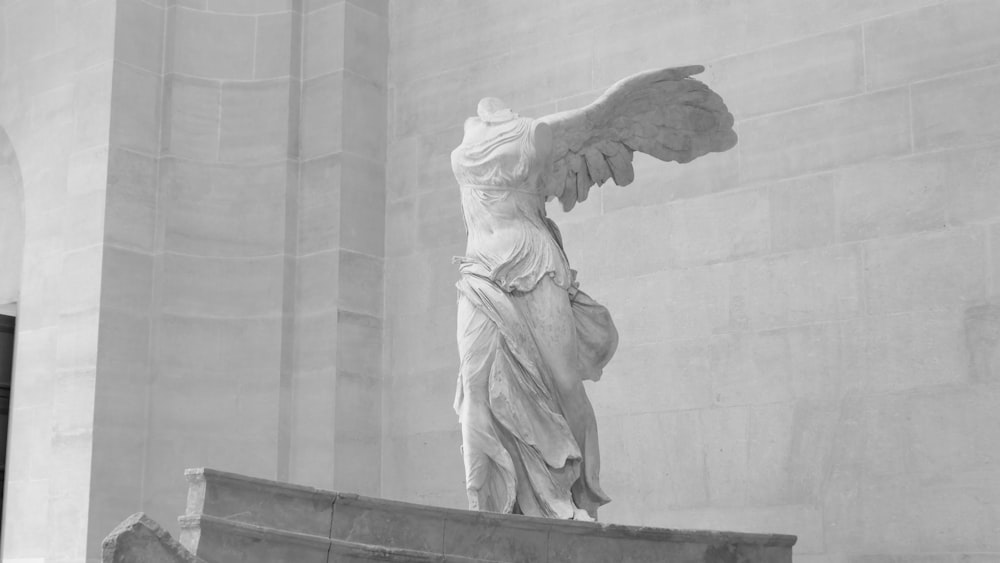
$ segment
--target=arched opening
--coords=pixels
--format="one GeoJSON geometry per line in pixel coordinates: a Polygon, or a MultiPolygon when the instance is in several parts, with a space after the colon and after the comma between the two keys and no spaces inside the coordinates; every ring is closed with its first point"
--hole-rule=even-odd
{"type": "Polygon", "coordinates": [[[20,294],[21,274],[25,233],[24,206],[22,179],[14,150],[9,138],[4,130],[0,127],[0,523],[2,519],[3,497],[7,459],[7,450],[14,351],[16,305],[20,294]]]}

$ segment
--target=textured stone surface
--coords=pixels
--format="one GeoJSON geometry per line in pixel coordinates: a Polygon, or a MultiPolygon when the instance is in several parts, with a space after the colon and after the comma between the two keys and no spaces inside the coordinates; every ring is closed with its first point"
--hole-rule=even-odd
{"type": "MultiPolygon", "coordinates": [[[[670,208],[670,242],[677,267],[687,267],[707,263],[726,262],[761,254],[767,249],[770,236],[769,226],[770,222],[768,199],[764,193],[753,190],[726,194],[681,202],[670,208]]],[[[634,237],[624,237],[622,242],[628,239],[634,240],[634,237]]]]}
{"type": "Polygon", "coordinates": [[[153,563],[201,563],[201,559],[194,556],[176,541],[156,523],[140,512],[128,518],[112,531],[103,543],[102,563],[130,563],[138,561],[153,563]]]}
{"type": "Polygon", "coordinates": [[[338,493],[256,479],[205,469],[187,471],[190,487],[186,515],[181,518],[182,544],[208,561],[325,561],[326,551],[361,558],[364,552],[373,560],[426,561],[528,561],[549,560],[572,562],[625,560],[721,563],[737,558],[748,563],[778,563],[791,561],[792,536],[672,530],[603,525],[453,510],[338,493]]]}
{"type": "Polygon", "coordinates": [[[408,1],[390,4],[392,54],[386,254],[387,429],[383,494],[405,500],[464,506],[464,496],[446,492],[460,476],[453,461],[438,475],[419,475],[389,467],[459,456],[446,394],[458,365],[448,348],[454,340],[448,257],[462,252],[462,229],[441,148],[455,132],[453,123],[484,94],[505,95],[502,83],[520,84],[542,68],[550,74],[516,93],[523,106],[571,109],[590,102],[606,85],[634,71],[704,61],[707,82],[723,94],[738,117],[739,149],[674,168],[636,156],[637,180],[631,187],[594,189],[585,205],[566,214],[549,209],[562,231],[572,266],[580,270],[583,288],[610,307],[622,334],[622,348],[600,382],[590,387],[606,456],[602,482],[614,500],[600,512],[607,521],[675,526],[746,527],[797,532],[796,560],[817,562],[990,559],[997,519],[968,505],[973,493],[992,503],[997,485],[988,475],[996,425],[974,426],[978,411],[958,396],[996,393],[996,349],[993,323],[1000,272],[995,108],[998,7],[985,0],[821,0],[661,4],[649,1],[583,0],[570,9],[495,2],[440,2],[433,10],[408,1]],[[421,405],[406,401],[421,386],[421,405]]]}
{"type": "Polygon", "coordinates": [[[115,2],[101,1],[82,4],[47,1],[0,5],[3,29],[0,33],[0,153],[1,261],[0,302],[18,301],[18,347],[14,377],[5,473],[3,559],[46,558],[52,560],[84,560],[88,554],[98,556],[100,539],[129,511],[122,511],[99,532],[88,529],[96,385],[101,282],[94,280],[95,271],[100,277],[108,177],[106,164],[111,123],[115,2]],[[6,276],[14,274],[19,281],[9,285],[6,276]]]}
{"type": "Polygon", "coordinates": [[[749,181],[783,178],[852,164],[871,159],[902,154],[910,150],[910,130],[908,96],[906,90],[896,89],[799,109],[746,121],[739,126],[740,137],[741,179],[749,181]]]}
{"type": "Polygon", "coordinates": [[[117,3],[115,49],[120,61],[155,74],[162,74],[164,40],[156,32],[163,32],[166,18],[165,11],[159,6],[138,0],[125,0],[117,3]]]}
{"type": "MultiPolygon", "coordinates": [[[[650,0],[555,2],[398,2],[147,0],[9,0],[0,3],[0,123],[12,142],[24,185],[25,247],[19,309],[18,359],[5,512],[3,558],[69,560],[96,558],[102,536],[139,502],[170,529],[182,503],[181,467],[209,462],[328,487],[334,479],[337,309],[373,316],[384,300],[385,446],[342,442],[345,451],[383,469],[357,481],[388,496],[455,507],[465,503],[451,398],[455,369],[451,256],[462,252],[462,228],[444,161],[455,124],[480,96],[509,83],[513,100],[533,116],[580,106],[622,75],[656,66],[702,62],[739,115],[742,152],[671,168],[637,159],[640,181],[626,189],[605,188],[561,221],[572,261],[584,271],[584,287],[600,298],[629,290],[644,298],[613,302],[624,335],[623,352],[595,391],[603,448],[627,461],[603,467],[612,503],[601,518],[617,522],[795,531],[802,536],[795,560],[829,563],[849,561],[992,561],[996,556],[995,406],[996,354],[991,327],[1000,274],[1000,190],[996,190],[996,5],[990,0],[771,0],[664,5],[650,0]],[[385,291],[359,297],[357,284],[340,296],[341,265],[377,278],[378,251],[362,251],[364,265],[340,263],[340,171],[299,189],[300,144],[332,171],[343,108],[312,93],[305,113],[298,108],[300,67],[318,81],[348,66],[378,84],[381,27],[364,50],[347,50],[335,12],[392,19],[385,99],[371,100],[387,110],[385,240],[385,291]],[[161,297],[174,305],[203,303],[206,296],[162,291],[163,250],[244,264],[284,254],[280,274],[247,277],[262,293],[256,302],[248,286],[223,299],[213,313],[297,311],[294,323],[232,319],[222,322],[157,317],[161,297]],[[253,82],[288,78],[288,166],[215,174],[219,154],[240,158],[267,144],[244,115],[222,114],[223,93],[240,91],[230,80],[253,82]],[[734,237],[714,228],[709,195],[729,191],[766,193],[766,217],[758,204],[734,237]],[[690,248],[713,248],[718,263],[678,267],[671,254],[671,209],[696,210],[709,223],[683,226],[690,248]],[[176,350],[185,331],[208,336],[217,348],[191,347],[219,379],[208,383],[197,365],[159,364],[155,349],[176,350]],[[746,433],[746,464],[709,448],[741,447],[707,431],[718,426],[746,433]],[[209,437],[170,412],[186,408],[227,432],[209,437]],[[176,185],[171,154],[206,164],[176,185]],[[174,387],[186,386],[233,400],[192,399],[174,387]],[[93,433],[68,434],[89,412],[93,396],[93,433]],[[311,30],[318,41],[303,58],[293,46],[311,30]],[[63,268],[68,262],[91,279],[79,288],[63,268]],[[300,115],[323,125],[301,138],[300,115]],[[102,260],[97,299],[90,260],[102,260]],[[708,500],[709,475],[726,502],[708,500]],[[241,436],[248,427],[262,435],[258,443],[241,436]],[[722,408],[747,415],[701,415],[722,408]]],[[[262,124],[277,135],[282,125],[262,114],[262,124]]],[[[357,463],[339,473],[359,478],[357,463]]]]}
{"type": "Polygon", "coordinates": [[[195,159],[214,159],[218,154],[219,139],[220,93],[218,83],[201,80],[181,75],[168,75],[164,94],[165,100],[166,114],[162,130],[164,151],[181,157],[195,159]]]}
{"type": "Polygon", "coordinates": [[[176,72],[196,77],[222,79],[252,79],[254,68],[254,48],[256,19],[250,15],[225,14],[192,9],[179,6],[171,10],[173,32],[169,41],[168,64],[176,72]]]}
{"type": "Polygon", "coordinates": [[[870,244],[867,249],[867,293],[869,297],[868,310],[875,313],[894,313],[918,310],[945,310],[984,299],[986,291],[983,267],[984,237],[980,230],[971,228],[941,233],[934,233],[902,240],[881,241],[870,244]]]}
{"type": "Polygon", "coordinates": [[[290,86],[287,80],[249,82],[223,85],[221,97],[220,138],[219,160],[226,162],[269,162],[283,160],[288,155],[290,86]]]}
{"type": "Polygon", "coordinates": [[[770,229],[772,250],[779,251],[795,250],[830,245],[837,237],[836,194],[833,184],[835,179],[830,175],[816,175],[800,179],[794,179],[776,183],[769,190],[769,203],[770,229]]]}
{"type": "Polygon", "coordinates": [[[386,75],[388,36],[385,3],[348,5],[348,18],[332,26],[317,3],[279,2],[100,0],[84,3],[44,0],[27,5],[0,4],[0,125],[14,137],[1,169],[5,197],[14,174],[7,157],[17,154],[25,185],[25,284],[32,288],[21,296],[26,366],[15,410],[31,430],[11,441],[18,459],[10,469],[9,498],[19,506],[43,506],[5,529],[21,537],[4,545],[4,558],[44,557],[55,561],[97,558],[103,533],[138,505],[171,528],[180,509],[181,469],[200,460],[257,475],[290,478],[377,494],[380,484],[381,331],[386,75]],[[336,70],[355,73],[334,90],[334,122],[309,81],[302,83],[303,27],[339,43],[349,57],[336,70]],[[363,135],[344,135],[339,124],[346,111],[350,127],[366,126],[363,135]],[[338,341],[353,350],[337,356],[338,341]],[[342,165],[343,149],[355,152],[342,165]]]}
{"type": "Polygon", "coordinates": [[[864,88],[864,67],[861,29],[853,27],[833,33],[815,36],[746,54],[723,58],[712,66],[706,78],[729,102],[730,110],[739,118],[751,117],[806,105],[819,101],[860,93],[864,88]],[[768,80],[760,80],[761,69],[769,69],[768,80]]]}
{"type": "Polygon", "coordinates": [[[1000,63],[1000,40],[992,31],[1000,17],[1000,7],[986,0],[967,0],[958,2],[932,6],[865,24],[869,87],[876,89],[927,79],[961,70],[971,69],[1000,63]],[[945,48],[934,48],[940,44],[945,48]]]}
{"type": "Polygon", "coordinates": [[[931,81],[915,87],[913,92],[914,132],[915,147],[924,150],[966,145],[995,144],[1000,140],[1000,112],[990,103],[1000,92],[1000,71],[995,66],[982,70],[973,71],[957,76],[931,81]]]}
{"type": "Polygon", "coordinates": [[[265,563],[275,561],[293,561],[307,563],[322,563],[328,561],[330,542],[324,537],[296,533],[272,528],[246,525],[226,519],[208,516],[181,517],[181,542],[202,557],[211,561],[244,561],[248,563],[265,563]]]}
{"type": "MultiPolygon", "coordinates": [[[[112,117],[112,135],[116,138],[118,148],[138,151],[148,155],[156,153],[159,147],[159,109],[162,93],[162,76],[158,73],[152,73],[136,69],[128,65],[121,64],[116,67],[113,88],[113,103],[116,109],[112,117]]],[[[132,3],[148,6],[140,1],[136,0],[132,3]]]]}
{"type": "Polygon", "coordinates": [[[296,75],[298,68],[297,60],[299,55],[295,39],[298,39],[299,25],[293,22],[294,15],[290,12],[279,12],[258,16],[254,64],[254,78],[258,80],[296,75]]]}
{"type": "Polygon", "coordinates": [[[324,155],[338,151],[342,148],[343,100],[343,72],[339,71],[307,80],[303,83],[302,106],[300,120],[300,140],[302,157],[307,159],[324,155]]]}
{"type": "MultiPolygon", "coordinates": [[[[736,150],[712,154],[685,165],[664,164],[646,155],[636,154],[633,163],[636,169],[636,181],[626,189],[617,189],[612,186],[593,195],[593,201],[598,204],[598,211],[610,212],[622,207],[640,206],[644,207],[678,199],[684,199],[732,189],[738,185],[739,165],[739,154],[736,150]]],[[[566,219],[575,218],[580,211],[574,209],[573,213],[566,214],[566,219]]]]}

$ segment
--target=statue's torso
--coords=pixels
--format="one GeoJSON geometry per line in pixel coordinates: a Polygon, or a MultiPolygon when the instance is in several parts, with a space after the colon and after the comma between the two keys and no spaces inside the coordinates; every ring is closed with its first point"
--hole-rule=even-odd
{"type": "Polygon", "coordinates": [[[572,281],[567,260],[553,233],[545,214],[544,197],[539,187],[539,174],[541,166],[532,141],[532,119],[521,118],[468,130],[462,144],[452,152],[452,167],[460,188],[468,241],[464,267],[465,271],[490,277],[506,291],[530,291],[544,275],[550,275],[558,286],[568,287],[572,281]]]}

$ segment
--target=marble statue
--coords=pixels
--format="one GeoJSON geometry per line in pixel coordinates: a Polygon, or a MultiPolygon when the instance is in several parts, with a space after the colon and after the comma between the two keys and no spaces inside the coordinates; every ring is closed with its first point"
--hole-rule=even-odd
{"type": "Polygon", "coordinates": [[[691,76],[704,70],[700,65],[644,72],[622,80],[589,106],[536,119],[520,117],[496,97],[481,100],[476,116],[465,121],[463,142],[451,154],[453,172],[458,180],[468,236],[466,255],[455,259],[460,265],[457,335],[461,369],[454,403],[462,426],[462,443],[469,507],[474,510],[568,519],[595,520],[597,508],[610,500],[600,486],[598,436],[594,412],[582,382],[598,379],[617,348],[618,334],[608,311],[580,289],[563,249],[559,228],[546,215],[545,202],[557,197],[567,211],[586,198],[591,187],[611,179],[621,187],[633,181],[632,154],[638,150],[665,161],[685,163],[708,153],[726,151],[736,143],[732,117],[719,95],[691,76]]]}

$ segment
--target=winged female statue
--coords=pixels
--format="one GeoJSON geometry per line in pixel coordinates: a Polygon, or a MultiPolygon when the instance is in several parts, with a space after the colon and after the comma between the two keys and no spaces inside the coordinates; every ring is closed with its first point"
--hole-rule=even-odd
{"type": "Polygon", "coordinates": [[[594,412],[582,382],[598,379],[617,348],[618,333],[607,310],[581,291],[563,249],[559,228],[546,215],[545,202],[557,197],[566,211],[587,198],[590,188],[611,179],[621,187],[633,181],[632,155],[637,150],[662,160],[685,163],[708,153],[729,150],[736,142],[732,116],[719,96],[692,76],[704,70],[700,65],[643,72],[620,81],[589,106],[536,119],[520,117],[496,98],[481,100],[476,115],[465,122],[463,143],[451,153],[452,169],[459,184],[468,239],[466,256],[456,258],[460,268],[457,338],[461,364],[454,406],[461,423],[469,509],[555,518],[593,520],[598,507],[610,501],[600,486],[598,436],[594,412]]]}

